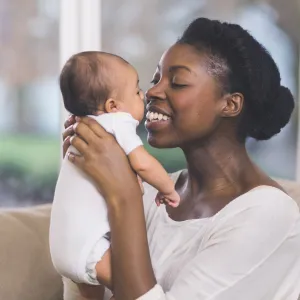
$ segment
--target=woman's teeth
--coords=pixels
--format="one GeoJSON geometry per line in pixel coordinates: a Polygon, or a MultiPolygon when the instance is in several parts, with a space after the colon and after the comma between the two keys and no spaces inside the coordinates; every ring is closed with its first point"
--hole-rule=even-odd
{"type": "Polygon", "coordinates": [[[150,122],[155,121],[161,121],[161,120],[165,121],[171,118],[165,115],[160,113],[152,112],[148,111],[150,112],[147,112],[146,116],[147,120],[152,121],[150,122]]]}

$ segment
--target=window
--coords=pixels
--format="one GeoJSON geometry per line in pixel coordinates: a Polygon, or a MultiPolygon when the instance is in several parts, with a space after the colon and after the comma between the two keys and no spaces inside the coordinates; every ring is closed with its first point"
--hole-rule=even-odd
{"type": "Polygon", "coordinates": [[[59,166],[60,123],[59,116],[59,93],[57,81],[59,66],[59,0],[52,0],[51,5],[46,1],[31,0],[23,2],[12,0],[2,0],[0,12],[0,41],[1,45],[0,70],[0,139],[1,143],[0,152],[0,206],[24,206],[52,201],[54,188],[59,166]]]}
{"type": "MultiPolygon", "coordinates": [[[[2,0],[0,10],[0,41],[1,45],[0,74],[0,206],[25,206],[40,203],[51,202],[59,168],[62,120],[67,116],[62,107],[57,79],[61,65],[71,55],[79,51],[100,49],[100,41],[103,50],[118,54],[132,63],[138,69],[142,88],[147,89],[156,65],[163,52],[174,43],[185,27],[195,18],[200,16],[237,22],[250,31],[271,53],[279,66],[284,84],[290,88],[297,99],[298,95],[299,40],[294,36],[298,36],[297,0],[290,1],[289,6],[276,1],[263,1],[249,5],[250,1],[227,0],[222,2],[222,9],[219,8],[221,1],[189,0],[188,4],[183,0],[150,1],[128,0],[124,3],[120,1],[82,0],[29,0],[25,2],[14,0],[2,0]]],[[[260,166],[272,176],[294,179],[296,175],[297,155],[298,150],[298,175],[300,179],[300,140],[297,147],[297,136],[300,136],[299,116],[296,109],[290,123],[279,135],[267,142],[248,141],[247,146],[252,157],[260,166]]],[[[152,148],[146,144],[150,152],[156,156],[170,172],[186,167],[184,157],[179,149],[160,150],[152,148]]],[[[138,130],[145,142],[146,132],[142,123],[138,130]]]]}

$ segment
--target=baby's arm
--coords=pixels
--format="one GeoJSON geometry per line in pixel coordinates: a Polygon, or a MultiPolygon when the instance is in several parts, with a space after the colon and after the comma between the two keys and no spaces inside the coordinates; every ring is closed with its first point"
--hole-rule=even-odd
{"type": "Polygon", "coordinates": [[[130,163],[132,167],[143,180],[147,182],[154,187],[164,196],[167,203],[173,206],[178,206],[180,200],[179,196],[175,190],[174,182],[171,179],[164,168],[162,166],[154,157],[149,154],[143,146],[139,146],[131,152],[130,152],[128,156],[130,163]]]}

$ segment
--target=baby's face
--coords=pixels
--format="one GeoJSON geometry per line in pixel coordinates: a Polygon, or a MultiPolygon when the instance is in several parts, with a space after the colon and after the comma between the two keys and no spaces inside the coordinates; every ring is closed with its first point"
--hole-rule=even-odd
{"type": "Polygon", "coordinates": [[[133,118],[139,121],[142,121],[144,114],[144,107],[145,109],[144,100],[144,95],[142,91],[139,86],[139,80],[137,72],[131,65],[127,64],[118,69],[119,75],[122,77],[119,88],[119,96],[121,97],[122,105],[122,110],[131,114],[133,118]]]}

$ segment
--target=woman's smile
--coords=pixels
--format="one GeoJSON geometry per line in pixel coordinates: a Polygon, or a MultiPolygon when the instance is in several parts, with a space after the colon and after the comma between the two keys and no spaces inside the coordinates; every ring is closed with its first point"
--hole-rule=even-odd
{"type": "Polygon", "coordinates": [[[148,111],[146,115],[146,120],[145,125],[146,127],[149,131],[154,130],[158,130],[163,128],[169,125],[171,121],[171,117],[169,113],[162,109],[158,107],[154,106],[148,106],[147,109],[148,111]]]}

